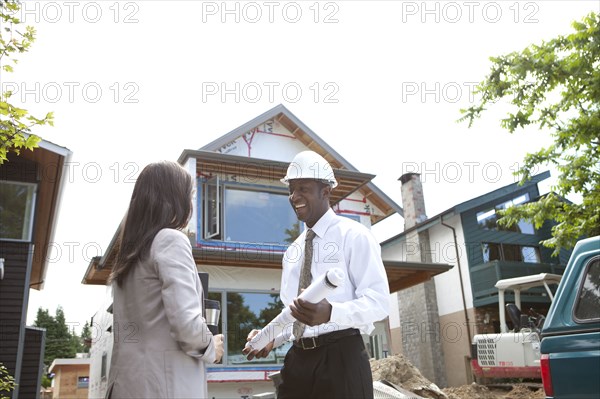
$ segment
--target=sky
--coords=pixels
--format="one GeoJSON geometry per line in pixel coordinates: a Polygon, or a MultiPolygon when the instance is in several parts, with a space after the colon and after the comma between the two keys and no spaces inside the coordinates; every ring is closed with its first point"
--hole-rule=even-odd
{"type": "MultiPolygon", "coordinates": [[[[516,181],[512,173],[521,164],[525,154],[551,142],[548,132],[532,129],[511,134],[501,129],[499,121],[507,107],[499,102],[469,129],[466,123],[457,123],[461,109],[476,103],[473,87],[490,71],[490,57],[509,53],[572,31],[571,22],[600,9],[599,1],[249,1],[25,1],[20,19],[37,29],[37,39],[28,53],[21,55],[14,73],[0,76],[3,89],[13,89],[13,101],[38,117],[54,110],[56,126],[40,128],[34,133],[72,151],[43,291],[31,290],[28,323],[33,323],[38,306],[52,311],[62,305],[68,322],[78,330],[102,306],[106,288],[80,284],[91,257],[103,254],[127,208],[136,176],[147,163],[163,159],[176,160],[184,149],[197,149],[281,103],[360,171],[375,174],[374,183],[391,198],[401,205],[399,176],[410,171],[421,173],[428,216],[434,215],[457,204],[516,181]]],[[[380,242],[402,231],[402,217],[392,216],[372,228],[380,242]]]]}

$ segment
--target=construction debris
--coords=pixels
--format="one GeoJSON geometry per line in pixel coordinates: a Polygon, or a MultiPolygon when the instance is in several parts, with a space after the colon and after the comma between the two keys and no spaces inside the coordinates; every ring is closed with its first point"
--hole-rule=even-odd
{"type": "Polygon", "coordinates": [[[371,359],[371,368],[374,381],[389,381],[415,394],[424,398],[439,399],[448,399],[447,395],[435,384],[423,377],[419,370],[410,363],[403,355],[400,354],[378,360],[371,359]]]}
{"type": "Polygon", "coordinates": [[[458,387],[450,387],[443,390],[447,395],[448,399],[464,399],[468,398],[489,399],[497,399],[498,395],[492,392],[485,386],[473,383],[469,385],[465,385],[458,387]]]}
{"type": "Polygon", "coordinates": [[[518,384],[513,386],[512,390],[503,397],[506,399],[545,399],[546,397],[543,389],[532,390],[525,385],[520,385],[518,384]]]}
{"type": "MultiPolygon", "coordinates": [[[[545,395],[543,389],[536,389],[523,384],[517,384],[513,385],[511,390],[505,389],[490,389],[486,386],[475,383],[458,387],[452,387],[441,389],[435,384],[424,377],[417,368],[410,363],[403,355],[399,354],[383,359],[377,360],[371,359],[371,368],[373,376],[373,381],[378,381],[389,382],[401,388],[398,390],[405,390],[411,392],[419,397],[435,399],[545,399],[545,395]]],[[[405,395],[405,391],[401,392],[405,395]]]]}

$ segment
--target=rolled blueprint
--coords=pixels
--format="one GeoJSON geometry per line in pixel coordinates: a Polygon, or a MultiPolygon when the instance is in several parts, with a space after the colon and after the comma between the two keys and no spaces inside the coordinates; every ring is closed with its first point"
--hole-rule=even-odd
{"type": "MultiPolygon", "coordinates": [[[[315,303],[319,302],[343,283],[345,276],[344,271],[339,268],[332,268],[316,280],[299,295],[299,298],[311,303],[315,303]]],[[[270,342],[280,335],[286,326],[291,326],[295,319],[291,316],[291,311],[289,307],[285,307],[278,316],[277,316],[245,345],[253,350],[261,350],[270,342]]]]}

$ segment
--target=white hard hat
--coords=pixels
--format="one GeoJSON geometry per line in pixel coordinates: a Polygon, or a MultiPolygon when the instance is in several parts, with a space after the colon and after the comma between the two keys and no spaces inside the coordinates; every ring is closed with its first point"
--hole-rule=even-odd
{"type": "Polygon", "coordinates": [[[338,185],[331,166],[322,156],[313,151],[303,151],[296,155],[288,167],[286,175],[283,179],[279,180],[288,186],[290,180],[297,179],[314,179],[323,181],[329,183],[334,188],[338,185]]]}

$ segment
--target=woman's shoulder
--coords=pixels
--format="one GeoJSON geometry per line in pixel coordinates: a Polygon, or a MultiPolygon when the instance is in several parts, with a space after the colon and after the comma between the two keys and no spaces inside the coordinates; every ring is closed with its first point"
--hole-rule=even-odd
{"type": "Polygon", "coordinates": [[[169,228],[162,229],[156,234],[151,247],[161,247],[177,245],[181,245],[190,246],[190,242],[186,234],[179,230],[169,228]]]}
{"type": "Polygon", "coordinates": [[[169,228],[163,228],[156,234],[155,239],[179,239],[183,238],[187,239],[187,236],[180,230],[169,228]]]}
{"type": "Polygon", "coordinates": [[[188,257],[192,257],[192,247],[189,239],[187,235],[179,230],[167,228],[160,230],[155,236],[150,249],[150,258],[155,259],[171,258],[183,256],[188,257]]]}

